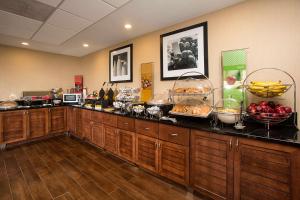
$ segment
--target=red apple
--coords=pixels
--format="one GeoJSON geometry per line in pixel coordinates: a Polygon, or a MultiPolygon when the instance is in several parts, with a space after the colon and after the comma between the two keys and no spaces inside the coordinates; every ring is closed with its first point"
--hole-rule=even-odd
{"type": "Polygon", "coordinates": [[[268,104],[269,103],[265,101],[262,101],[258,104],[261,106],[267,106],[268,104]]]}
{"type": "Polygon", "coordinates": [[[252,107],[247,111],[251,113],[251,114],[255,114],[257,112],[256,108],[252,107]]]}
{"type": "Polygon", "coordinates": [[[291,113],[292,112],[292,108],[288,106],[285,107],[285,112],[287,113],[291,113]]]}
{"type": "Polygon", "coordinates": [[[262,111],[262,107],[261,106],[257,106],[256,108],[257,112],[261,112],[262,111]]]}
{"type": "Polygon", "coordinates": [[[251,103],[249,106],[255,107],[258,106],[256,103],[251,103]]]}
{"type": "Polygon", "coordinates": [[[229,85],[233,85],[236,81],[236,77],[232,76],[228,76],[226,79],[227,84],[229,85]]]}

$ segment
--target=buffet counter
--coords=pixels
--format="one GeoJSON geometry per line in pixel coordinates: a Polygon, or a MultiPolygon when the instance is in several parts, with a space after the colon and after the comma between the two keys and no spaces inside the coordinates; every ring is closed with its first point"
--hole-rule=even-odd
{"type": "Polygon", "coordinates": [[[176,123],[171,122],[171,121],[155,119],[147,117],[142,116],[138,116],[131,114],[127,114],[125,115],[112,112],[109,112],[98,110],[91,108],[86,108],[82,106],[74,106],[74,107],[87,110],[91,110],[97,112],[108,113],[120,116],[124,116],[126,117],[152,121],[175,126],[206,131],[218,134],[236,136],[249,138],[271,142],[284,144],[296,146],[300,147],[300,131],[296,127],[292,126],[282,126],[278,125],[273,128],[270,133],[269,137],[264,125],[253,122],[246,123],[246,128],[242,130],[238,130],[233,127],[233,125],[224,125],[224,127],[219,129],[215,129],[210,125],[211,119],[198,118],[176,117],[176,123]]]}

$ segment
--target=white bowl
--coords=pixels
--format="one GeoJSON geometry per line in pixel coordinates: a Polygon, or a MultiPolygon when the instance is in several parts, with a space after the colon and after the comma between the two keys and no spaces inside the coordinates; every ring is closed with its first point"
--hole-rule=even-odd
{"type": "Polygon", "coordinates": [[[237,122],[240,118],[240,114],[236,113],[217,113],[218,119],[222,122],[228,124],[233,124],[237,122]]]}

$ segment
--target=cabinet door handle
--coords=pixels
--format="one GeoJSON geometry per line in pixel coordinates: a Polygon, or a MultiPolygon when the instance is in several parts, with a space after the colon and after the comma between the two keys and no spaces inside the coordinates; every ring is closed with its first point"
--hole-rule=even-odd
{"type": "Polygon", "coordinates": [[[232,147],[232,137],[229,142],[229,148],[231,151],[232,147]]]}
{"type": "Polygon", "coordinates": [[[178,134],[176,133],[171,133],[173,134],[169,134],[174,137],[178,136],[178,134]]]}
{"type": "Polygon", "coordinates": [[[238,151],[239,145],[239,140],[237,138],[236,145],[236,151],[238,151]]]}
{"type": "Polygon", "coordinates": [[[155,144],[155,149],[159,148],[158,147],[158,144],[156,142],[155,144]]]}
{"type": "Polygon", "coordinates": [[[158,148],[161,148],[161,143],[158,143],[158,148]]]}

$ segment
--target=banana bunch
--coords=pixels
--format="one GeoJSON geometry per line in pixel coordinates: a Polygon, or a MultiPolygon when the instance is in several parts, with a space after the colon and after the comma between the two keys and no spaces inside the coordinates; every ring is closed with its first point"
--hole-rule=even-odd
{"type": "Polygon", "coordinates": [[[252,81],[248,87],[247,88],[250,92],[260,97],[264,97],[266,98],[270,97],[281,96],[288,88],[288,86],[281,83],[283,82],[279,81],[252,81]]]}

